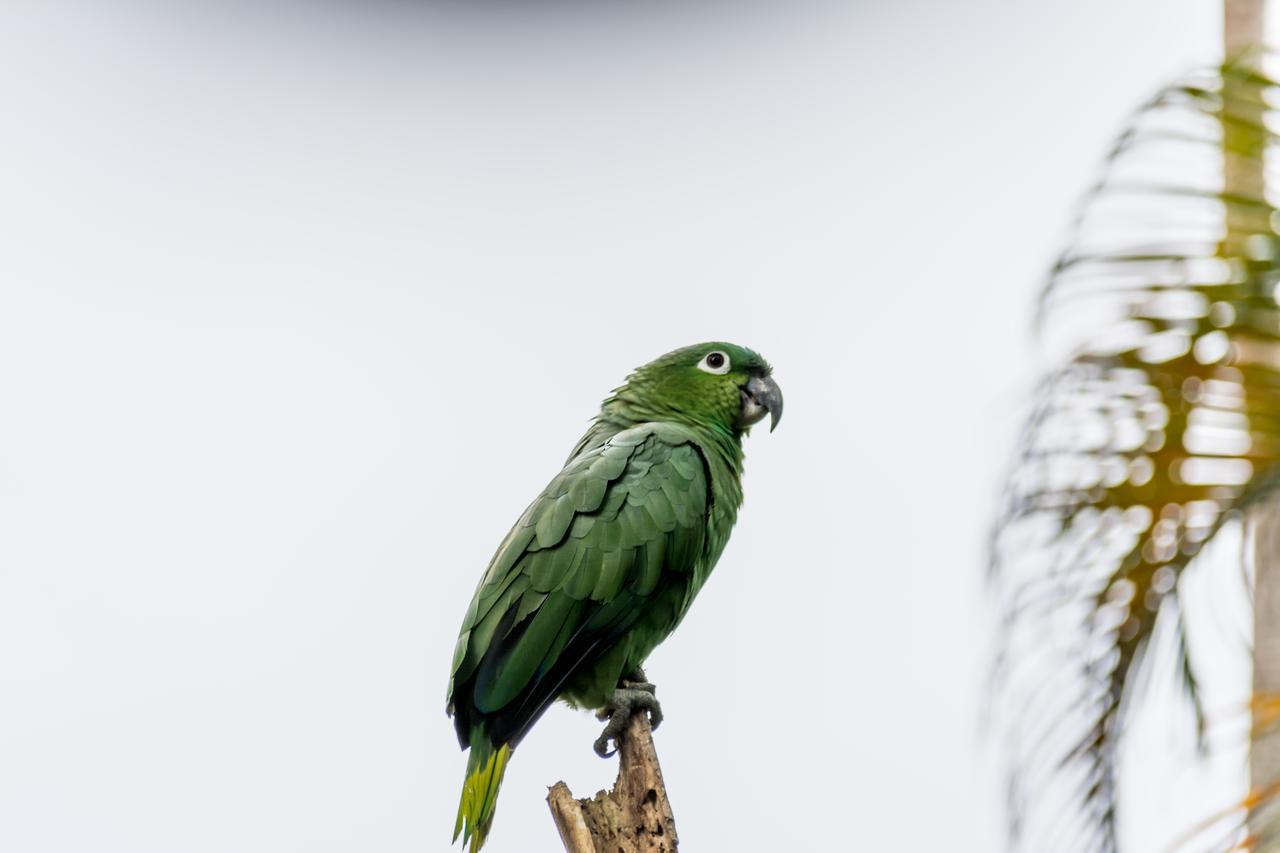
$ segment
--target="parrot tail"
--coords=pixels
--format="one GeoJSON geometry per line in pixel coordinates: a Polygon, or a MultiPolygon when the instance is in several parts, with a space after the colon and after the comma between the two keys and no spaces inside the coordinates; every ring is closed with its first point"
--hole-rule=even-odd
{"type": "Polygon", "coordinates": [[[491,827],[496,808],[497,796],[512,750],[507,743],[495,749],[481,729],[477,727],[472,730],[467,770],[454,831],[454,842],[461,835],[465,846],[470,841],[469,853],[477,853],[481,850],[491,827]]]}

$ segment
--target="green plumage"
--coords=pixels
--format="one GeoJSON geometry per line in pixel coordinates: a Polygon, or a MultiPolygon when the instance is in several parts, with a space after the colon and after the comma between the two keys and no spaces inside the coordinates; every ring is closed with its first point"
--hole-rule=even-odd
{"type": "Polygon", "coordinates": [[[751,390],[772,389],[763,405],[778,419],[782,402],[764,361],[752,351],[721,342],[677,350],[638,370],[610,397],[562,470],[523,514],[495,553],[464,618],[453,660],[448,700],[462,746],[472,750],[456,829],[476,852],[487,836],[506,757],[544,710],[557,698],[590,710],[605,707],[620,679],[634,671],[681,620],[720,556],[741,505],[742,435],[764,412],[751,390]],[[722,355],[724,370],[710,368],[722,355]]]}

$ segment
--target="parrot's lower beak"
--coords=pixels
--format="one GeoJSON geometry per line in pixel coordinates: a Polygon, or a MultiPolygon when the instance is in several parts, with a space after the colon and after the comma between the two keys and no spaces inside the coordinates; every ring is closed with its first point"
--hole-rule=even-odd
{"type": "Polygon", "coordinates": [[[753,375],[746,384],[740,387],[741,397],[741,405],[736,424],[742,430],[762,420],[767,412],[771,417],[770,432],[775,429],[782,415],[783,399],[780,388],[770,376],[753,375]]]}

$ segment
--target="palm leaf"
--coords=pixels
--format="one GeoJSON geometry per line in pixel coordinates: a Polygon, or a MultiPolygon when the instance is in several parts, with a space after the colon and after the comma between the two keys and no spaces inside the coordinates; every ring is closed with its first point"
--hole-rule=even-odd
{"type": "Polygon", "coordinates": [[[1277,83],[1241,65],[1198,72],[1164,89],[1138,111],[1106,160],[1101,181],[1087,194],[1068,248],[1056,263],[1042,297],[1038,327],[1057,365],[1041,384],[1035,410],[1019,444],[992,543],[992,581],[1001,614],[995,690],[1009,753],[1008,799],[1012,845],[1026,850],[1117,850],[1117,767],[1130,707],[1142,699],[1151,669],[1167,666],[1181,679],[1188,726],[1202,738],[1205,720],[1180,597],[1186,568],[1223,526],[1237,521],[1246,505],[1275,490],[1280,456],[1280,215],[1261,191],[1268,161],[1280,148],[1277,83]],[[1158,631],[1173,643],[1153,643],[1158,631]]]}

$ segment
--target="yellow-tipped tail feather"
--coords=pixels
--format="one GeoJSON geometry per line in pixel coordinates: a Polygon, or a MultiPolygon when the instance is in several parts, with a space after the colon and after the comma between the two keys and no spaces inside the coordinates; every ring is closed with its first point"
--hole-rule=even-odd
{"type": "Polygon", "coordinates": [[[472,738],[467,770],[454,831],[454,842],[461,834],[464,845],[470,842],[469,853],[478,853],[484,844],[492,824],[498,793],[512,749],[506,744],[495,750],[482,735],[476,733],[472,738]]]}

